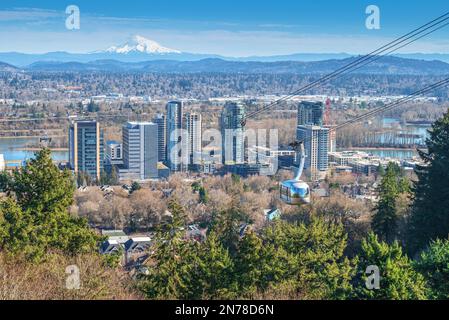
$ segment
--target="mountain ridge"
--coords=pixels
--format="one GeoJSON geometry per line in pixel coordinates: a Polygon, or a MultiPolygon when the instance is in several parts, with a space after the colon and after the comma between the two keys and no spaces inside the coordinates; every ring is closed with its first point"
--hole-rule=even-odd
{"type": "MultiPolygon", "coordinates": [[[[163,59],[179,61],[197,61],[209,58],[218,58],[229,61],[251,62],[255,61],[260,62],[283,62],[287,61],[310,62],[349,58],[357,55],[342,52],[338,53],[295,53],[282,55],[235,57],[225,56],[217,54],[201,53],[191,53],[166,47],[161,45],[157,42],[138,35],[134,35],[126,42],[120,45],[114,45],[102,50],[85,53],[72,53],[64,51],[59,51],[40,53],[0,52],[0,61],[19,67],[25,67],[34,63],[44,61],[74,62],[87,63],[98,60],[116,60],[130,63],[139,62],[154,61],[163,59]]],[[[406,54],[397,54],[391,55],[397,57],[425,60],[427,61],[438,60],[449,63],[449,54],[439,53],[428,54],[424,53],[410,53],[406,54]]]]}
{"type": "MultiPolygon", "coordinates": [[[[258,61],[231,61],[218,58],[207,58],[195,61],[180,61],[169,59],[164,59],[136,62],[127,62],[111,59],[103,59],[90,61],[85,63],[74,61],[69,62],[51,61],[42,61],[36,62],[23,69],[27,71],[77,71],[82,72],[87,71],[110,72],[144,72],[167,73],[197,73],[202,72],[225,73],[265,73],[280,74],[284,73],[303,74],[323,74],[330,73],[354,61],[358,57],[307,62],[295,61],[262,62],[258,61]]],[[[386,56],[359,69],[354,73],[365,74],[393,74],[416,75],[444,75],[449,74],[449,64],[441,61],[431,61],[401,58],[392,56],[386,56]]]]}

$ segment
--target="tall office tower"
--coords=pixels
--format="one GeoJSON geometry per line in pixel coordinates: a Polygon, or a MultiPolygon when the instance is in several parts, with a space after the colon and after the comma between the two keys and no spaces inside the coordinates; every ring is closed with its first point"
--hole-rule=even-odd
{"type": "Polygon", "coordinates": [[[313,102],[303,101],[299,103],[298,108],[297,121],[297,125],[309,125],[322,126],[323,124],[324,106],[322,102],[313,102]]]}
{"type": "Polygon", "coordinates": [[[304,168],[310,172],[310,178],[313,180],[317,180],[324,179],[328,170],[329,129],[324,127],[309,125],[299,125],[297,128],[297,140],[304,141],[304,147],[306,155],[305,164],[304,168]]]}
{"type": "Polygon", "coordinates": [[[336,152],[336,134],[335,125],[325,125],[324,127],[329,129],[329,142],[328,151],[331,152],[336,152]]]}
{"type": "Polygon", "coordinates": [[[158,125],[151,122],[129,122],[123,126],[123,163],[129,176],[136,179],[141,180],[149,179],[158,177],[157,162],[158,164],[158,125]]]}
{"type": "Polygon", "coordinates": [[[184,117],[185,128],[188,134],[188,146],[189,160],[189,164],[193,165],[197,165],[201,164],[202,139],[202,118],[200,114],[196,113],[186,113],[184,117]]]}
{"type": "Polygon", "coordinates": [[[243,105],[239,103],[227,102],[224,107],[221,117],[222,147],[223,164],[233,164],[244,163],[245,154],[244,137],[244,129],[242,122],[245,116],[245,109],[243,105]]]}
{"type": "Polygon", "coordinates": [[[167,149],[166,140],[166,118],[164,114],[157,114],[155,118],[152,120],[158,127],[158,161],[163,162],[167,161],[166,160],[166,147],[167,149]]]}
{"type": "Polygon", "coordinates": [[[166,106],[166,143],[167,147],[166,152],[167,164],[171,171],[186,171],[188,160],[188,152],[187,137],[183,137],[183,105],[182,101],[169,101],[166,106]]]}
{"type": "Polygon", "coordinates": [[[69,128],[69,160],[71,168],[76,173],[82,172],[90,175],[93,179],[100,180],[100,176],[103,169],[104,152],[103,133],[100,128],[100,124],[96,121],[74,121],[69,128]]]}

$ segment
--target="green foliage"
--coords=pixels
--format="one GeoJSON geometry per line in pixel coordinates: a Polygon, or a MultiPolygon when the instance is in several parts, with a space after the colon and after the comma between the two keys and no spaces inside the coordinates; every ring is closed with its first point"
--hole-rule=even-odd
{"type": "Polygon", "coordinates": [[[216,234],[211,233],[203,244],[196,244],[195,248],[194,269],[191,282],[194,294],[189,298],[198,299],[216,299],[231,298],[235,296],[235,287],[233,269],[234,271],[234,262],[228,252],[220,242],[216,234]]]}
{"type": "Polygon", "coordinates": [[[232,173],[231,176],[231,178],[234,184],[240,184],[241,180],[241,177],[239,175],[232,173]]]}
{"type": "Polygon", "coordinates": [[[267,286],[261,282],[262,278],[263,268],[267,257],[263,249],[263,241],[253,232],[248,232],[239,243],[238,251],[235,258],[235,275],[237,279],[238,289],[241,295],[246,295],[250,296],[257,293],[258,290],[267,286]]]}
{"type": "Polygon", "coordinates": [[[234,202],[228,209],[218,213],[214,213],[210,226],[210,230],[213,230],[218,236],[219,240],[226,249],[229,250],[230,254],[234,256],[237,251],[240,238],[240,230],[243,223],[249,223],[249,218],[245,212],[241,209],[239,205],[234,202]]]}
{"type": "Polygon", "coordinates": [[[201,187],[201,183],[197,181],[196,181],[192,183],[191,188],[192,186],[192,191],[197,192],[199,191],[201,187]]]}
{"type": "Polygon", "coordinates": [[[199,190],[199,202],[203,204],[206,204],[208,201],[208,195],[206,189],[204,187],[200,187],[199,190]]]}
{"type": "Polygon", "coordinates": [[[394,163],[389,163],[383,176],[380,184],[378,188],[379,200],[375,208],[376,212],[373,217],[372,222],[372,228],[380,238],[390,243],[396,238],[398,221],[397,207],[396,202],[399,195],[409,191],[409,184],[406,178],[404,178],[398,165],[394,163]]]}
{"type": "Polygon", "coordinates": [[[193,261],[194,255],[191,254],[194,250],[192,243],[183,240],[183,231],[185,215],[184,209],[174,201],[170,201],[168,208],[172,215],[172,218],[160,228],[156,237],[156,242],[154,248],[154,254],[150,257],[154,263],[149,269],[151,273],[145,277],[142,285],[142,289],[147,297],[153,299],[173,299],[186,298],[192,296],[192,289],[190,285],[191,277],[193,270],[193,261]]]}
{"type": "Polygon", "coordinates": [[[420,257],[415,264],[415,268],[424,276],[430,288],[430,297],[436,299],[449,299],[449,240],[437,240],[431,243],[428,249],[421,253],[420,257]]]}
{"type": "Polygon", "coordinates": [[[44,149],[36,154],[35,159],[30,160],[25,167],[14,171],[7,192],[14,193],[18,203],[24,210],[32,210],[38,213],[43,212],[54,212],[66,210],[73,202],[73,197],[75,188],[70,171],[66,170],[61,172],[53,163],[51,157],[51,151],[48,149],[44,149]]]}
{"type": "Polygon", "coordinates": [[[4,192],[8,190],[11,178],[11,176],[5,171],[1,172],[0,173],[0,192],[4,192]]]}
{"type": "Polygon", "coordinates": [[[142,188],[140,184],[136,181],[135,181],[131,184],[131,188],[130,193],[132,193],[141,189],[142,188]]]}
{"type": "Polygon", "coordinates": [[[101,239],[89,227],[85,219],[71,216],[68,211],[68,207],[73,203],[74,185],[70,172],[66,171],[61,172],[52,162],[50,152],[47,148],[37,153],[35,159],[29,161],[23,169],[14,171],[7,188],[8,197],[0,202],[0,248],[12,253],[24,253],[29,259],[36,260],[42,259],[46,253],[52,250],[58,250],[70,255],[76,255],[82,253],[96,252],[98,243],[101,239]]]}
{"type": "Polygon", "coordinates": [[[79,171],[76,175],[76,180],[77,186],[91,186],[95,184],[95,182],[92,178],[88,173],[83,171],[79,171]]]}
{"type": "Polygon", "coordinates": [[[421,158],[425,161],[425,165],[417,167],[416,172],[418,179],[414,186],[414,202],[409,224],[408,240],[407,242],[410,252],[415,252],[426,247],[431,240],[442,239],[446,239],[449,232],[449,123],[449,110],[443,117],[435,122],[429,132],[429,137],[426,141],[427,148],[427,152],[419,151],[421,158]]]}
{"type": "Polygon", "coordinates": [[[326,222],[322,219],[316,218],[309,223],[295,224],[279,221],[264,229],[261,235],[250,230],[240,239],[239,228],[242,219],[241,212],[235,207],[221,214],[219,219],[211,227],[206,240],[201,243],[183,240],[184,210],[176,203],[171,201],[169,209],[173,217],[158,234],[150,268],[150,275],[144,277],[141,287],[147,297],[158,299],[209,299],[254,298],[283,292],[281,297],[312,299],[342,299],[348,296],[351,290],[350,280],[353,276],[352,263],[343,255],[346,245],[346,235],[341,225],[326,222]]]}
{"type": "Polygon", "coordinates": [[[115,186],[120,184],[120,183],[116,167],[113,165],[110,172],[108,172],[102,171],[100,177],[100,184],[103,185],[110,185],[115,186]]]}
{"type": "Polygon", "coordinates": [[[354,280],[354,298],[359,299],[392,300],[407,300],[426,299],[427,288],[423,276],[414,270],[412,263],[407,256],[403,254],[401,246],[396,241],[390,245],[385,242],[381,242],[374,233],[370,233],[367,238],[362,241],[361,251],[358,258],[357,275],[354,280]],[[365,286],[368,275],[365,273],[368,266],[378,266],[380,274],[380,289],[369,289],[365,286]]]}
{"type": "Polygon", "coordinates": [[[347,236],[341,224],[330,223],[321,218],[312,218],[311,222],[295,224],[279,221],[266,229],[263,236],[267,264],[264,268],[263,280],[265,286],[276,288],[276,287],[289,288],[290,293],[295,294],[304,299],[344,299],[351,291],[350,281],[353,275],[352,262],[343,255],[346,247],[347,236]]]}

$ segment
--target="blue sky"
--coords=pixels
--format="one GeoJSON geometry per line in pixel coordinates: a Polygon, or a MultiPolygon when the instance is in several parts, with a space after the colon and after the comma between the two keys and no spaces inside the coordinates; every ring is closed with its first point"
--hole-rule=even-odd
{"type": "MultiPolygon", "coordinates": [[[[129,0],[123,1],[87,0],[56,0],[52,1],[2,0],[0,4],[0,51],[41,52],[55,51],[88,52],[102,49],[125,42],[131,35],[138,34],[157,41],[164,46],[188,52],[221,54],[231,56],[269,55],[305,52],[336,52],[365,53],[419,26],[449,10],[448,0],[407,1],[403,0],[346,0],[342,1],[308,0],[285,1],[281,0],[238,0],[193,0],[189,1],[129,0]],[[81,13],[81,30],[67,30],[65,26],[65,8],[71,4],[79,6],[81,13]],[[369,30],[365,28],[365,10],[368,5],[378,5],[381,15],[381,30],[369,30]]],[[[449,52],[449,26],[401,51],[403,52],[449,52]]]]}

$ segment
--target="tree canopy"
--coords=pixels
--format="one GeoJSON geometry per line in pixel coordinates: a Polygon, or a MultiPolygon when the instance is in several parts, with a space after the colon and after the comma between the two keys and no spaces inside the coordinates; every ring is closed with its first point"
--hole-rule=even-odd
{"type": "Polygon", "coordinates": [[[418,151],[425,164],[417,167],[416,172],[418,179],[413,188],[414,201],[408,228],[408,246],[411,253],[425,248],[431,240],[442,239],[447,239],[449,232],[449,110],[443,117],[437,120],[429,131],[429,137],[426,141],[427,151],[422,150],[418,151]]]}
{"type": "Polygon", "coordinates": [[[69,171],[60,171],[52,162],[50,150],[44,149],[35,154],[35,159],[28,161],[25,167],[14,171],[9,177],[5,190],[8,196],[0,201],[0,247],[4,250],[15,253],[23,253],[31,259],[42,259],[45,253],[55,249],[71,255],[82,253],[96,252],[100,238],[88,225],[86,220],[78,217],[71,216],[68,211],[68,207],[72,204],[75,187],[73,178],[69,171]]]}

